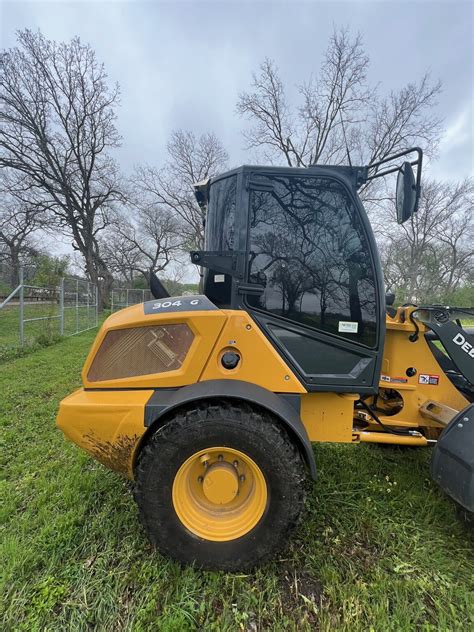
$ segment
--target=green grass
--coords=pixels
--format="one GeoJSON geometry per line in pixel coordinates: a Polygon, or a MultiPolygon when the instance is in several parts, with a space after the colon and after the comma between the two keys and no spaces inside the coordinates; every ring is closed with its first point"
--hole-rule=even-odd
{"type": "Polygon", "coordinates": [[[374,446],[316,445],[319,473],[318,483],[310,486],[306,514],[289,546],[275,561],[249,574],[211,573],[177,566],[152,550],[140,528],[129,484],[65,441],[54,425],[59,400],[79,385],[81,367],[95,332],[89,332],[0,365],[1,418],[4,466],[1,551],[2,593],[3,630],[97,630],[104,631],[135,630],[317,630],[465,630],[473,628],[473,538],[467,526],[459,520],[454,505],[429,481],[429,450],[382,448],[374,446]]]}

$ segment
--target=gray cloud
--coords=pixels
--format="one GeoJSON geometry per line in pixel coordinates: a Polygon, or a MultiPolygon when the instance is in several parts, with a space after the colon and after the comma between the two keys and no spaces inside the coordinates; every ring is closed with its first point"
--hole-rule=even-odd
{"type": "Polygon", "coordinates": [[[252,72],[266,55],[276,60],[290,91],[317,69],[334,25],[346,25],[362,33],[371,59],[370,77],[384,91],[398,88],[408,81],[415,80],[428,68],[443,81],[444,89],[438,109],[445,120],[446,137],[440,148],[440,159],[431,166],[431,172],[438,177],[460,178],[473,172],[473,5],[469,2],[222,2],[30,2],[3,2],[2,43],[7,47],[14,45],[16,28],[39,28],[50,38],[61,40],[77,35],[92,45],[106,65],[111,79],[120,83],[122,90],[122,106],[119,111],[119,127],[125,141],[117,154],[125,171],[141,161],[158,164],[163,160],[167,138],[172,128],[185,127],[199,132],[211,129],[221,137],[230,153],[233,165],[250,160],[244,151],[241,130],[245,123],[234,114],[238,93],[248,87],[252,72]]]}

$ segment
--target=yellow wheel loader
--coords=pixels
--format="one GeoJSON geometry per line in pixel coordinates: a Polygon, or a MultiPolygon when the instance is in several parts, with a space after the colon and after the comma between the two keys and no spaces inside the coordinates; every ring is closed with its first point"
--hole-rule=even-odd
{"type": "Polygon", "coordinates": [[[241,167],[196,185],[195,194],[205,216],[205,251],[191,252],[191,261],[203,269],[201,295],[170,297],[154,274],[150,280],[154,300],[126,308],[110,316],[101,327],[82,371],[83,387],[62,400],[57,422],[64,434],[106,466],[133,479],[141,521],[152,543],[172,558],[204,567],[232,570],[249,568],[275,554],[286,542],[303,508],[305,479],[317,477],[313,442],[376,443],[425,447],[433,444],[432,476],[466,511],[474,511],[474,339],[459,323],[468,311],[436,305],[392,307],[393,297],[386,297],[376,241],[358,192],[371,179],[398,172],[396,203],[399,223],[408,220],[418,207],[423,152],[415,147],[369,167],[315,166],[307,168],[241,167]]]}

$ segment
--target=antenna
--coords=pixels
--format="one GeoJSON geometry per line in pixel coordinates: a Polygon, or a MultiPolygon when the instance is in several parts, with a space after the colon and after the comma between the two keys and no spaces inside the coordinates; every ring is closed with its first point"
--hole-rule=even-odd
{"type": "Polygon", "coordinates": [[[340,108],[339,110],[339,115],[342,127],[344,140],[346,149],[346,152],[349,164],[352,169],[352,164],[349,150],[346,137],[344,122],[342,117],[341,110],[340,108]]]}

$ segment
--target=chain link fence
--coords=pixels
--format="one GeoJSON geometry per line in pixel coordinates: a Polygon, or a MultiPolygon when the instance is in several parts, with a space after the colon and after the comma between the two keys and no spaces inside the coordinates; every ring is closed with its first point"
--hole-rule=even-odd
{"type": "Polygon", "coordinates": [[[138,289],[116,288],[111,290],[111,313],[132,305],[152,300],[153,297],[149,289],[138,289]]]}
{"type": "Polygon", "coordinates": [[[7,296],[3,296],[0,300],[0,358],[16,347],[23,347],[50,342],[61,336],[72,336],[98,326],[98,299],[97,286],[86,280],[64,276],[56,286],[33,285],[25,279],[24,271],[20,270],[19,285],[7,296]]]}

